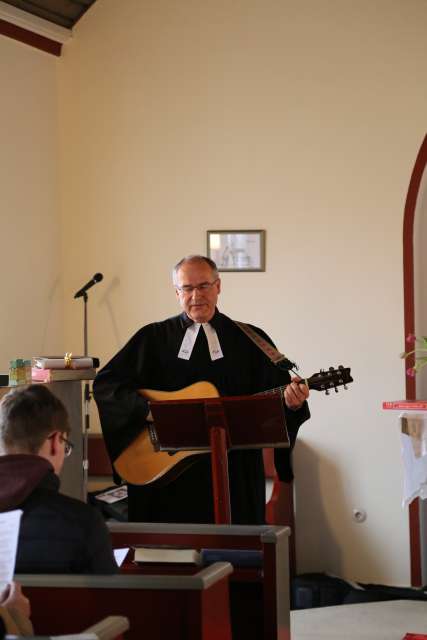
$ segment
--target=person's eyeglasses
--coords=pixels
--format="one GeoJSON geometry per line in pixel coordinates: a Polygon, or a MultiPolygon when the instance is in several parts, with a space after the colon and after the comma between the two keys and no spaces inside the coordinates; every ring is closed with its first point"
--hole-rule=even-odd
{"type": "Polygon", "coordinates": [[[178,291],[183,294],[192,294],[195,289],[201,292],[205,292],[211,289],[216,283],[218,279],[213,280],[215,281],[209,282],[205,282],[195,286],[189,285],[185,285],[181,286],[175,285],[178,291]]]}
{"type": "Polygon", "coordinates": [[[64,443],[64,453],[65,457],[69,457],[73,451],[74,445],[71,441],[61,436],[60,439],[62,440],[60,441],[64,443]]]}
{"type": "MultiPolygon", "coordinates": [[[[65,457],[69,457],[73,451],[74,445],[72,442],[60,434],[59,437],[61,442],[64,443],[64,455],[65,457]]],[[[52,439],[54,437],[54,433],[48,437],[48,439],[52,439]]]]}

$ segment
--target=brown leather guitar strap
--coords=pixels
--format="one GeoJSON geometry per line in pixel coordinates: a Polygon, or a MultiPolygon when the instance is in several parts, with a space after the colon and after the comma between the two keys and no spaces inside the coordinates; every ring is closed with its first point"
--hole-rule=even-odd
{"type": "Polygon", "coordinates": [[[281,353],[273,346],[269,343],[247,324],[237,321],[233,321],[268,357],[272,363],[287,370],[298,368],[296,364],[289,360],[285,355],[281,353]]]}

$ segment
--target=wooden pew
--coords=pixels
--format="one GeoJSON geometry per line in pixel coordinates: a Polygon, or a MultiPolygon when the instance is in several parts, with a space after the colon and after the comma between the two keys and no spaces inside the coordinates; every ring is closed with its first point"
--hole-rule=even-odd
{"type": "Polygon", "coordinates": [[[65,575],[17,574],[15,579],[21,583],[24,593],[30,599],[32,610],[32,621],[36,634],[51,635],[78,633],[83,628],[93,624],[99,619],[109,615],[124,616],[129,619],[130,628],[125,637],[131,640],[149,639],[154,640],[231,640],[228,578],[232,571],[230,563],[216,563],[191,575],[114,575],[106,576],[84,575],[65,575]]]}
{"type": "MultiPolygon", "coordinates": [[[[230,549],[254,549],[262,552],[262,566],[258,568],[236,568],[230,578],[231,613],[233,640],[260,640],[288,640],[290,636],[288,549],[289,528],[270,526],[161,524],[153,524],[108,522],[114,548],[150,545],[158,546],[163,545],[200,549],[205,548],[230,549]]],[[[159,566],[129,564],[125,562],[122,571],[131,573],[140,572],[148,573],[160,570],[159,566]]],[[[181,570],[179,565],[174,565],[177,572],[181,570]]]]}
{"type": "Polygon", "coordinates": [[[85,635],[88,634],[94,634],[97,640],[122,640],[124,632],[129,631],[129,620],[123,616],[109,616],[81,632],[85,635]]]}
{"type": "Polygon", "coordinates": [[[280,482],[274,466],[274,449],[269,448],[263,450],[263,455],[266,480],[267,484],[272,485],[272,489],[270,498],[266,504],[265,520],[268,524],[286,526],[290,527],[291,531],[289,539],[289,569],[291,578],[296,575],[296,533],[295,522],[294,495],[294,486],[293,481],[286,483],[280,482]]]}

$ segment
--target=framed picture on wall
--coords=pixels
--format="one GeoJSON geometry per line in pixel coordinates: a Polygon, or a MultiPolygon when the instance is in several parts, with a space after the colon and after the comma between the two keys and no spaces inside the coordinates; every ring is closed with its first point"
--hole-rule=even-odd
{"type": "Polygon", "coordinates": [[[219,271],[265,271],[265,230],[207,230],[207,256],[216,262],[219,271]]]}

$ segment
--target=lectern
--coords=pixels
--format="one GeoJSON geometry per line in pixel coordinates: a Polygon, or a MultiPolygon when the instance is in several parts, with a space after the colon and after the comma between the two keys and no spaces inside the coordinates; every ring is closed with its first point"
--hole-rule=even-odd
{"type": "MultiPolygon", "coordinates": [[[[278,392],[262,395],[220,397],[210,398],[149,402],[155,425],[158,449],[165,452],[188,451],[201,452],[210,450],[212,463],[212,480],[215,520],[215,524],[231,524],[231,514],[227,451],[235,449],[261,449],[267,447],[289,447],[289,439],[286,427],[282,393],[278,392]]],[[[191,456],[186,460],[191,464],[191,456]]]]}

